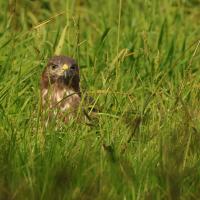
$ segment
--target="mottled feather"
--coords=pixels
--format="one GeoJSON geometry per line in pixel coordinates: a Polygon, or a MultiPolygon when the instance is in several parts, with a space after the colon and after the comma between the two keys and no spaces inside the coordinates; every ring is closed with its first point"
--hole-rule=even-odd
{"type": "Polygon", "coordinates": [[[47,116],[46,122],[52,119],[58,119],[59,121],[66,122],[73,118],[78,118],[77,114],[82,112],[87,119],[90,120],[90,118],[87,111],[84,107],[80,108],[80,104],[86,99],[82,99],[80,89],[80,81],[79,68],[75,60],[69,57],[65,56],[53,56],[49,61],[42,74],[40,86],[41,90],[42,106],[44,112],[47,116]]]}

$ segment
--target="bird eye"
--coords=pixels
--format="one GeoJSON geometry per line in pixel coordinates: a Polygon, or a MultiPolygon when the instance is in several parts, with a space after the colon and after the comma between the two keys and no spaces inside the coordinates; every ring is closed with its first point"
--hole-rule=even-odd
{"type": "Polygon", "coordinates": [[[75,70],[77,67],[76,63],[75,65],[74,63],[70,68],[70,69],[75,70]]]}
{"type": "Polygon", "coordinates": [[[54,71],[58,66],[59,65],[53,64],[52,63],[51,67],[54,71]]]}

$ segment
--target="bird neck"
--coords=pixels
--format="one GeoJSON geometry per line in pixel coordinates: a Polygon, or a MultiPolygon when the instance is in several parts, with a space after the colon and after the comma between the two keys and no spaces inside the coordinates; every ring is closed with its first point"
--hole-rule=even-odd
{"type": "Polygon", "coordinates": [[[73,80],[69,82],[69,81],[67,82],[61,79],[55,80],[54,81],[50,80],[49,79],[48,77],[44,76],[41,81],[41,88],[46,89],[53,87],[57,89],[58,90],[65,90],[63,89],[71,90],[79,94],[80,94],[80,89],[79,80],[77,79],[78,80],[73,80]]]}
{"type": "Polygon", "coordinates": [[[59,87],[59,89],[69,89],[74,91],[75,92],[79,93],[80,91],[79,78],[78,80],[75,76],[72,80],[58,79],[56,82],[57,87],[59,87]]]}

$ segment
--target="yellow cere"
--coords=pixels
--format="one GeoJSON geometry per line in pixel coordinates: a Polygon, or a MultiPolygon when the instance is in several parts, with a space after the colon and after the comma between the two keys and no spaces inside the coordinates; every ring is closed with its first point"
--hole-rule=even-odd
{"type": "Polygon", "coordinates": [[[69,68],[70,67],[66,64],[64,64],[62,68],[64,70],[68,70],[69,68]]]}

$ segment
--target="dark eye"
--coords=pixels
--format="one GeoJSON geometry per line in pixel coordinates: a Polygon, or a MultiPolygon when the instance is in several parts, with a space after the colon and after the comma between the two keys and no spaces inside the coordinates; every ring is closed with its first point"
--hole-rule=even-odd
{"type": "Polygon", "coordinates": [[[54,71],[56,68],[58,68],[58,65],[54,64],[52,64],[51,67],[54,71]]]}
{"type": "Polygon", "coordinates": [[[70,69],[75,70],[77,69],[77,65],[76,64],[72,64],[74,65],[71,65],[70,69]]]}

